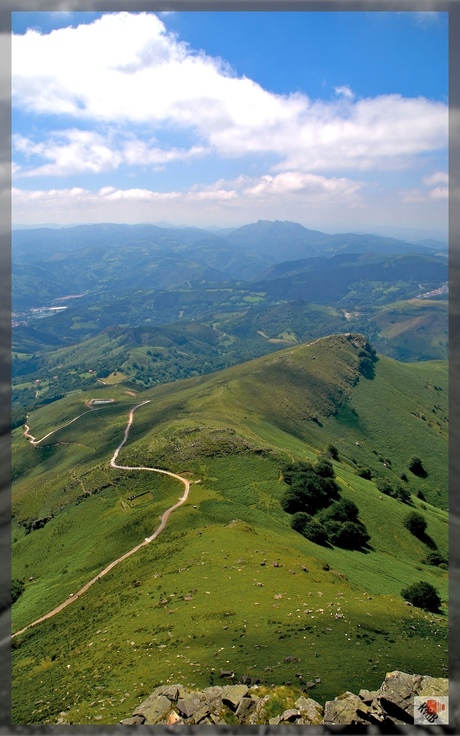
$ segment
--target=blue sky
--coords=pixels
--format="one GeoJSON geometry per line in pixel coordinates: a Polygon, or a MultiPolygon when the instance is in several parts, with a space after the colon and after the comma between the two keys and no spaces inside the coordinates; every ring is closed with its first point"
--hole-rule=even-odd
{"type": "Polygon", "coordinates": [[[97,222],[166,222],[202,226],[237,226],[260,219],[292,220],[329,232],[395,227],[447,230],[447,153],[448,73],[447,14],[410,12],[295,12],[47,13],[13,12],[13,222],[23,224],[97,222]]]}

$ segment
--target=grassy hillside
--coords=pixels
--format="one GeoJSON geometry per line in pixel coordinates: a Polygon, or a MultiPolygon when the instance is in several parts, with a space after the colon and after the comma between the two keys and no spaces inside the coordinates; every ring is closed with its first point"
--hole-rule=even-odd
{"type": "Polygon", "coordinates": [[[111,469],[107,463],[122,437],[129,409],[147,398],[151,401],[137,410],[128,442],[119,455],[122,464],[164,467],[194,480],[188,501],[174,513],[160,538],[125,561],[58,615],[15,639],[13,685],[15,722],[54,723],[61,713],[72,723],[116,723],[161,681],[203,687],[219,680],[220,669],[234,669],[238,678],[246,673],[268,684],[301,683],[321,677],[311,695],[322,702],[348,689],[377,686],[390,668],[443,676],[447,667],[447,570],[423,563],[431,544],[447,556],[446,474],[447,366],[441,362],[407,365],[374,355],[364,337],[333,336],[290,348],[214,374],[153,388],[134,396],[122,382],[106,387],[100,392],[115,403],[91,412],[66,427],[62,426],[83,411],[91,393],[75,393],[30,414],[30,431],[39,439],[52,429],[63,428],[33,448],[18,429],[14,431],[14,577],[25,581],[25,589],[13,607],[13,629],[17,630],[68,597],[108,563],[155,530],[159,514],[179,498],[183,487],[172,479],[141,471],[111,469]],[[354,501],[371,538],[365,551],[319,546],[293,530],[279,502],[287,487],[281,472],[287,461],[316,459],[331,441],[338,449],[338,460],[333,463],[342,498],[354,501]],[[404,604],[400,590],[420,579],[435,585],[444,603],[440,613],[434,615],[404,604]],[[413,494],[422,489],[425,501],[412,494],[409,505],[381,493],[373,481],[380,477],[405,484],[413,494]],[[418,540],[404,526],[403,521],[410,509],[420,511],[427,523],[427,538],[418,540]],[[412,475],[406,466],[411,455],[419,455],[427,472],[425,479],[412,475]],[[356,475],[364,464],[371,470],[372,481],[356,475]],[[42,527],[28,532],[36,519],[46,519],[42,527]],[[405,469],[408,481],[398,478],[405,469]]]}

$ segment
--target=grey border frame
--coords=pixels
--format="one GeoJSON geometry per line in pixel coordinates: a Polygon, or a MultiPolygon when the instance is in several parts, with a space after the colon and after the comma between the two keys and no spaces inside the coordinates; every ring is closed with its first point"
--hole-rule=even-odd
{"type": "MultiPolygon", "coordinates": [[[[460,615],[460,552],[458,542],[460,535],[460,495],[456,487],[460,472],[460,46],[460,0],[284,0],[113,0],[3,0],[0,16],[0,407],[0,582],[2,591],[9,591],[11,576],[11,538],[10,529],[11,507],[10,483],[11,479],[10,422],[11,270],[11,177],[10,172],[11,150],[10,82],[11,68],[11,11],[87,11],[110,12],[125,10],[133,11],[314,11],[443,11],[449,14],[449,280],[450,297],[449,318],[449,395],[450,417],[449,455],[450,611],[449,672],[450,694],[450,726],[410,726],[397,728],[393,733],[421,734],[460,733],[460,656],[459,637],[460,615]]],[[[43,734],[132,734],[132,726],[11,726],[11,651],[7,645],[0,648],[0,734],[43,734]]],[[[211,726],[136,726],[142,734],[196,733],[213,734],[227,733],[292,734],[293,726],[261,726],[247,727],[211,726]]],[[[312,735],[334,733],[389,733],[376,726],[354,728],[346,726],[296,726],[294,732],[312,735]]],[[[11,621],[9,609],[0,614],[0,641],[9,636],[11,621]]]]}

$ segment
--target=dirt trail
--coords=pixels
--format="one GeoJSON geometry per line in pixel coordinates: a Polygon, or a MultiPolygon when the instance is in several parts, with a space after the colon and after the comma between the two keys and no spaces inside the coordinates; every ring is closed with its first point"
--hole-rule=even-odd
{"type": "MultiPolygon", "coordinates": [[[[153,534],[109,564],[93,578],[74,594],[52,610],[13,634],[12,637],[18,636],[34,626],[52,617],[79,598],[94,584],[121,562],[154,540],[164,529],[168,521],[170,514],[187,500],[191,482],[181,476],[166,470],[141,466],[122,466],[115,463],[121,449],[126,442],[133,422],[134,412],[143,405],[147,404],[151,400],[146,400],[131,409],[127,426],[122,440],[114,452],[110,462],[111,467],[124,470],[143,470],[167,475],[180,481],[184,486],[184,492],[179,501],[162,513],[160,525],[153,534]]],[[[83,413],[66,424],[51,432],[38,440],[30,434],[30,428],[26,424],[24,435],[32,444],[36,445],[59,430],[75,421],[83,415],[83,413]]]]}

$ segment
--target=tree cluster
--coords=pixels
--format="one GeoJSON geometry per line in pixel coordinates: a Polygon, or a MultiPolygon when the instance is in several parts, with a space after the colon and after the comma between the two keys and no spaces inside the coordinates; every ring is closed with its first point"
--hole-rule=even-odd
{"type": "Polygon", "coordinates": [[[411,495],[409,490],[399,484],[393,484],[386,479],[379,479],[376,483],[378,490],[382,493],[398,499],[405,503],[411,504],[411,495]]]}
{"type": "Polygon", "coordinates": [[[437,591],[432,585],[424,581],[420,581],[401,591],[401,596],[412,605],[434,613],[438,612],[441,604],[441,600],[437,591]]]}
{"type": "Polygon", "coordinates": [[[315,466],[305,462],[292,463],[283,469],[283,477],[289,487],[285,492],[281,500],[281,505],[286,512],[292,514],[291,527],[311,541],[323,545],[334,545],[349,549],[360,549],[369,542],[370,537],[365,526],[358,520],[359,510],[353,501],[344,499],[340,500],[339,488],[334,479],[335,474],[331,461],[322,457],[315,466]],[[318,518],[313,518],[316,513],[318,518]]]}

